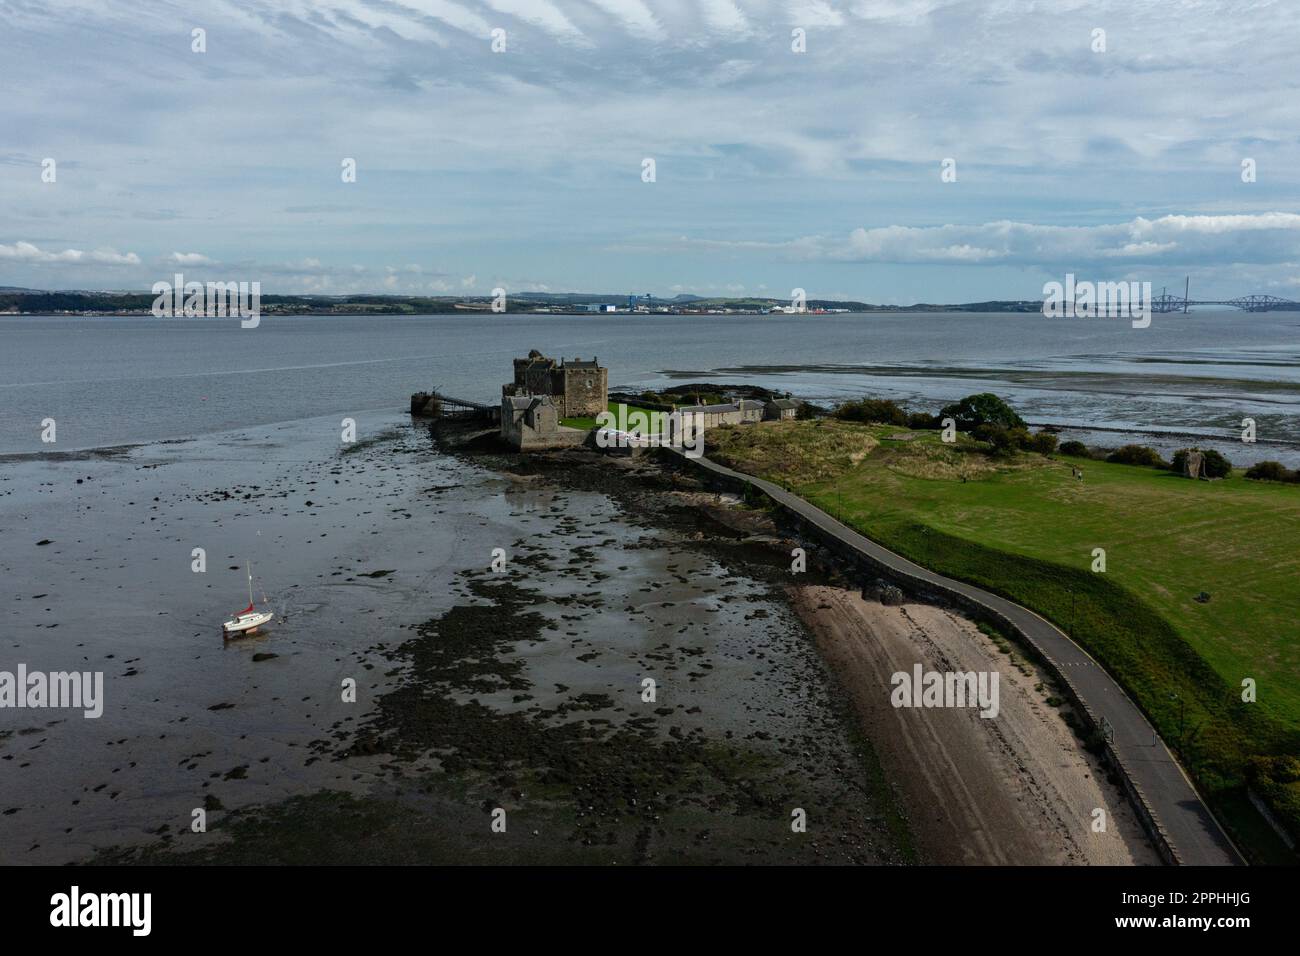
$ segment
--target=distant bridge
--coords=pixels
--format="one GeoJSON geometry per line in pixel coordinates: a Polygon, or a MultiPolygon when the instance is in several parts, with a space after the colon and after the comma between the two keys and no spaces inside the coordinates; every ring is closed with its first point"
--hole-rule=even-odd
{"type": "Polygon", "coordinates": [[[1185,293],[1183,298],[1169,293],[1164,288],[1159,296],[1152,298],[1152,313],[1167,313],[1186,312],[1190,306],[1214,305],[1228,306],[1249,312],[1265,312],[1282,309],[1289,310],[1300,309],[1300,302],[1264,294],[1254,294],[1227,300],[1189,300],[1190,276],[1185,285],[1185,293]]]}
{"type": "Polygon", "coordinates": [[[1160,296],[1153,297],[1151,310],[1155,313],[1165,313],[1186,312],[1189,306],[1202,306],[1211,305],[1228,306],[1250,312],[1267,312],[1280,309],[1292,310],[1300,308],[1300,302],[1270,295],[1254,294],[1227,300],[1192,300],[1163,292],[1160,296]]]}

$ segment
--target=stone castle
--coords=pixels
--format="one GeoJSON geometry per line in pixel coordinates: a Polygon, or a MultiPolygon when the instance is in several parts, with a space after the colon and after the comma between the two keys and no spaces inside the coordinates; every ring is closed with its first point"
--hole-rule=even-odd
{"type": "Polygon", "coordinates": [[[503,386],[502,397],[549,396],[560,418],[585,417],[593,418],[607,409],[608,370],[599,366],[595,357],[590,361],[575,359],[567,362],[546,357],[536,350],[531,350],[527,358],[514,358],[514,381],[503,386]]]}
{"type": "Polygon", "coordinates": [[[514,381],[503,386],[500,431],[502,439],[519,450],[535,450],[568,447],[580,444],[587,438],[587,431],[560,426],[560,420],[566,418],[593,418],[607,410],[607,369],[599,366],[597,360],[556,361],[533,349],[527,357],[514,359],[514,381]]]}
{"type": "MultiPolygon", "coordinates": [[[[567,419],[595,420],[608,410],[608,370],[600,366],[597,360],[556,361],[533,349],[526,358],[514,358],[514,380],[502,386],[501,406],[497,407],[435,393],[418,392],[411,396],[411,415],[487,422],[498,425],[501,439],[508,445],[524,451],[574,447],[593,440],[601,447],[608,447],[593,437],[592,425],[582,422],[562,423],[567,419]]],[[[791,399],[743,400],[685,407],[653,402],[636,406],[636,414],[664,415],[666,423],[635,439],[646,445],[665,443],[679,445],[710,427],[797,418],[800,403],[791,399]]],[[[630,437],[620,431],[629,425],[614,425],[611,432],[630,437]]]]}

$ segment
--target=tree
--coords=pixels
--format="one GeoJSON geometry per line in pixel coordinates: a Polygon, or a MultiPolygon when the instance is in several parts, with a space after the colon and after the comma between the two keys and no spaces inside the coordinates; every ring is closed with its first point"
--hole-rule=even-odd
{"type": "Polygon", "coordinates": [[[908,425],[907,413],[896,403],[890,400],[864,398],[859,400],[846,402],[835,409],[835,417],[849,421],[879,423],[902,426],[908,425]]]}
{"type": "Polygon", "coordinates": [[[1004,401],[993,393],[980,393],[963,398],[958,402],[945,406],[940,413],[940,417],[952,417],[960,430],[971,432],[981,425],[992,425],[1005,429],[1024,428],[1027,423],[1004,401]]]}

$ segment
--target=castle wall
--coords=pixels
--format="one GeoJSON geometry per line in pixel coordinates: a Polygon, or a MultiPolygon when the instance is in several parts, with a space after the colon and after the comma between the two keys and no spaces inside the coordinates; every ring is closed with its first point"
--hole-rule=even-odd
{"type": "Polygon", "coordinates": [[[503,397],[500,430],[501,438],[514,447],[522,451],[554,449],[580,445],[587,438],[587,431],[559,426],[559,408],[546,398],[520,402],[508,396],[503,397]]]}
{"type": "Polygon", "coordinates": [[[562,396],[563,417],[594,417],[607,409],[607,369],[599,367],[578,367],[564,366],[553,371],[558,380],[555,394],[562,396]]]}

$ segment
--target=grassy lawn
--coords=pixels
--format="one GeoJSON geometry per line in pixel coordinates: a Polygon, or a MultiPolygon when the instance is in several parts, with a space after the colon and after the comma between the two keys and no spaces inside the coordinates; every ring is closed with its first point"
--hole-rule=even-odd
{"type": "Polygon", "coordinates": [[[1248,778],[1292,827],[1300,831],[1300,785],[1295,758],[1300,746],[1300,486],[1248,481],[1238,474],[1218,482],[1194,482],[1158,469],[1028,454],[998,460],[964,435],[956,446],[942,444],[937,433],[823,420],[710,430],[708,455],[741,470],[776,480],[892,549],[934,570],[986,587],[1032,608],[1073,635],[1116,676],[1151,718],[1240,837],[1250,838],[1242,792],[1248,778]],[[1240,701],[1244,678],[1256,681],[1258,702],[1240,701]],[[1291,758],[1271,764],[1263,776],[1250,772],[1261,757],[1291,758]],[[1105,548],[1106,572],[1091,571],[1095,548],[1105,548]],[[1070,466],[1082,468],[1084,481],[1074,479],[1070,466]],[[1211,595],[1206,604],[1194,600],[1201,591],[1211,595]]]}
{"type": "MultiPolygon", "coordinates": [[[[560,419],[560,425],[585,430],[590,430],[597,427],[596,419],[592,417],[573,417],[560,419]]],[[[648,434],[658,434],[661,430],[659,421],[651,417],[648,434]]],[[[610,402],[607,405],[607,410],[616,416],[620,415],[620,403],[610,402]]],[[[625,405],[629,412],[640,411],[652,416],[654,411],[633,405],[625,405]]]]}

